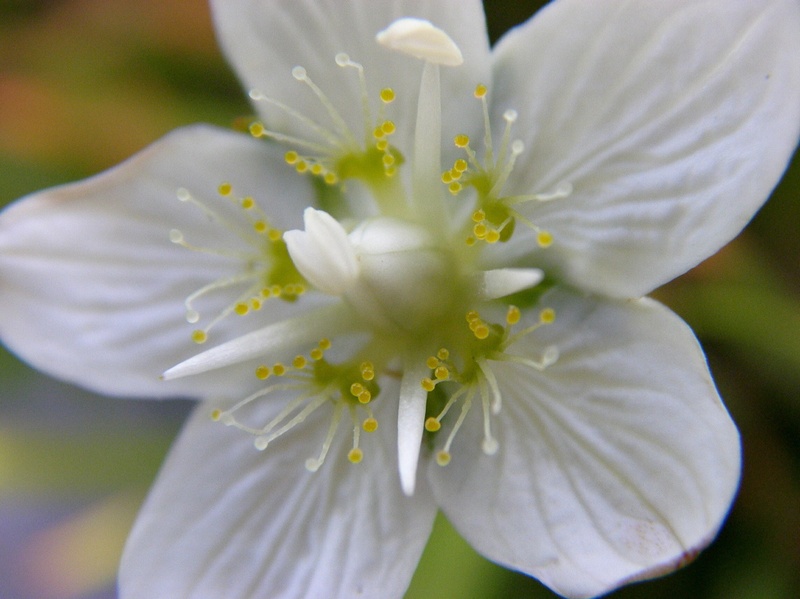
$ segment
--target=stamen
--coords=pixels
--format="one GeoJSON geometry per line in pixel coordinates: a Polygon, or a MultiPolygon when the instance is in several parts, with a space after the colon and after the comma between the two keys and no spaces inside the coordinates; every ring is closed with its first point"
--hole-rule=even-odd
{"type": "Polygon", "coordinates": [[[308,75],[305,68],[301,66],[295,66],[292,70],[292,75],[296,80],[304,83],[312,90],[328,113],[329,116],[341,133],[353,146],[358,146],[355,138],[349,129],[345,121],[324,93],[311,79],[308,75]]]}

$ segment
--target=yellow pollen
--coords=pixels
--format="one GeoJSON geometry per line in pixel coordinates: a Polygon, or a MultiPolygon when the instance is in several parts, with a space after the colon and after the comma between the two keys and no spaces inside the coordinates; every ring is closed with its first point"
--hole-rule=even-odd
{"type": "Polygon", "coordinates": [[[481,340],[485,339],[489,336],[490,330],[488,326],[484,324],[480,324],[474,328],[473,333],[477,339],[481,340]]]}
{"type": "Polygon", "coordinates": [[[437,432],[441,427],[441,423],[437,419],[433,417],[428,417],[425,422],[425,429],[430,432],[437,432]]]}
{"type": "Polygon", "coordinates": [[[553,241],[553,235],[547,231],[539,231],[537,235],[537,242],[539,246],[545,248],[551,245],[553,241]]]}
{"type": "Polygon", "coordinates": [[[310,171],[313,174],[318,176],[322,174],[323,170],[323,166],[317,163],[311,166],[310,171]]]}
{"type": "Polygon", "coordinates": [[[427,368],[433,369],[437,368],[440,364],[440,362],[438,358],[434,356],[432,356],[427,359],[426,364],[427,368]]]}
{"type": "Polygon", "coordinates": [[[367,432],[375,432],[378,428],[378,421],[374,417],[370,417],[365,419],[362,425],[363,429],[367,432]]]}
{"type": "Polygon", "coordinates": [[[473,233],[478,239],[482,239],[486,237],[488,229],[484,223],[479,223],[473,226],[473,233]]]}
{"type": "Polygon", "coordinates": [[[457,159],[454,164],[454,169],[460,173],[462,173],[466,171],[468,167],[468,166],[467,162],[463,159],[457,159]]]}
{"type": "Polygon", "coordinates": [[[381,126],[377,126],[373,131],[373,136],[377,139],[381,139],[385,137],[385,135],[381,126]]]}
{"type": "Polygon", "coordinates": [[[440,366],[436,368],[434,373],[437,380],[444,380],[448,379],[450,375],[449,370],[446,366],[440,366]]]}
{"type": "Polygon", "coordinates": [[[441,360],[447,360],[449,357],[449,352],[450,351],[445,348],[441,348],[437,353],[437,357],[441,360]]]}
{"type": "Polygon", "coordinates": [[[442,173],[441,179],[442,183],[447,184],[451,183],[453,180],[452,173],[451,175],[450,171],[444,171],[446,172],[442,173]]]}
{"type": "Polygon", "coordinates": [[[513,306],[509,306],[506,317],[507,324],[512,325],[516,324],[520,321],[521,317],[521,312],[518,307],[511,305],[513,306]]]}
{"type": "Polygon", "coordinates": [[[479,223],[485,220],[486,216],[485,212],[482,210],[477,210],[473,213],[472,218],[473,222],[479,223]]]}
{"type": "Polygon", "coordinates": [[[331,172],[327,172],[323,177],[324,182],[329,185],[333,185],[333,184],[337,183],[338,179],[336,175],[331,172]]]}
{"type": "Polygon", "coordinates": [[[363,458],[363,451],[359,448],[352,448],[348,453],[348,459],[351,463],[356,464],[360,463],[363,458]]]}
{"type": "Polygon", "coordinates": [[[476,239],[474,237],[470,236],[468,236],[465,241],[466,245],[468,246],[472,246],[476,243],[476,239]]]}
{"type": "Polygon", "coordinates": [[[276,376],[283,376],[286,372],[286,367],[281,363],[275,363],[272,370],[276,376]]]}
{"type": "Polygon", "coordinates": [[[397,171],[396,166],[393,166],[385,168],[385,174],[387,177],[391,177],[395,175],[397,171]]]}
{"type": "Polygon", "coordinates": [[[396,127],[393,121],[387,120],[382,123],[381,128],[385,135],[392,135],[396,131],[396,127]]]}
{"type": "Polygon", "coordinates": [[[390,154],[385,154],[382,158],[382,163],[383,161],[384,166],[388,167],[393,165],[395,161],[394,155],[390,154]]]}
{"type": "Polygon", "coordinates": [[[273,242],[275,242],[279,241],[282,237],[282,233],[280,230],[276,229],[271,229],[268,233],[268,239],[273,242]]]}
{"type": "Polygon", "coordinates": [[[493,230],[488,231],[485,237],[486,243],[492,244],[498,242],[500,238],[500,233],[495,229],[491,229],[493,230]]]}
{"type": "Polygon", "coordinates": [[[392,102],[395,98],[395,91],[391,88],[383,88],[380,93],[380,97],[383,102],[387,104],[392,102]]]}
{"type": "Polygon", "coordinates": [[[469,141],[470,141],[468,136],[464,134],[459,135],[455,136],[454,141],[455,146],[459,148],[465,148],[469,145],[469,141]]]}
{"type": "Polygon", "coordinates": [[[250,301],[250,309],[256,311],[260,310],[262,306],[262,302],[257,298],[252,298],[250,301]]]}
{"type": "Polygon", "coordinates": [[[295,167],[297,172],[299,173],[303,173],[307,172],[308,168],[308,165],[306,161],[302,160],[301,160],[296,163],[295,167]]]}
{"type": "Polygon", "coordinates": [[[475,97],[480,99],[484,97],[487,93],[488,90],[485,84],[478,84],[475,89],[474,94],[475,97]]]}
{"type": "Polygon", "coordinates": [[[471,323],[479,320],[480,316],[478,312],[474,310],[471,311],[470,311],[466,314],[466,318],[467,322],[471,323]]]}
{"type": "Polygon", "coordinates": [[[267,379],[270,375],[270,371],[269,367],[265,365],[262,365],[257,367],[255,371],[256,377],[262,380],[267,379]]]}
{"type": "Polygon", "coordinates": [[[378,150],[383,152],[384,151],[388,148],[389,142],[385,139],[380,139],[380,140],[376,142],[375,146],[378,150]]]}
{"type": "Polygon", "coordinates": [[[253,137],[259,138],[265,134],[265,129],[262,123],[258,122],[255,122],[250,125],[249,129],[250,133],[253,137]]]}
{"type": "Polygon", "coordinates": [[[361,364],[360,369],[362,378],[366,381],[370,381],[374,379],[375,373],[373,364],[370,362],[365,362],[361,364]]]}
{"type": "Polygon", "coordinates": [[[319,341],[319,348],[323,350],[324,351],[330,349],[331,345],[330,339],[324,338],[319,341]]]}
{"type": "Polygon", "coordinates": [[[255,204],[253,198],[248,196],[248,197],[243,198],[241,201],[241,207],[246,210],[250,210],[250,209],[254,208],[255,204]]]}
{"type": "Polygon", "coordinates": [[[357,397],[366,389],[361,384],[356,382],[351,385],[350,390],[351,394],[355,397],[357,397]]]}
{"type": "Polygon", "coordinates": [[[462,190],[462,186],[459,182],[455,181],[451,183],[450,183],[448,187],[449,190],[451,194],[456,195],[462,190]]]}
{"type": "Polygon", "coordinates": [[[435,385],[431,378],[426,377],[421,381],[421,385],[424,390],[428,392],[434,391],[435,385]]]}
{"type": "Polygon", "coordinates": [[[231,194],[232,192],[232,185],[229,183],[223,183],[219,185],[218,189],[218,193],[222,196],[227,196],[231,194]]]}
{"type": "Polygon", "coordinates": [[[198,344],[206,343],[208,337],[206,332],[202,330],[198,329],[198,330],[193,331],[191,337],[194,342],[198,344]]]}
{"type": "Polygon", "coordinates": [[[242,303],[237,303],[234,309],[234,311],[239,315],[245,315],[249,312],[249,308],[246,304],[242,303]]]}
{"type": "Polygon", "coordinates": [[[305,367],[307,363],[307,361],[305,357],[301,355],[299,355],[294,358],[292,365],[295,369],[301,369],[305,367]]]}
{"type": "Polygon", "coordinates": [[[219,421],[221,417],[222,413],[220,409],[215,409],[211,412],[210,416],[213,421],[219,421]]]}
{"type": "Polygon", "coordinates": [[[437,464],[441,466],[445,466],[449,464],[451,460],[451,455],[448,451],[440,450],[436,456],[436,460],[437,464]]]}
{"type": "Polygon", "coordinates": [[[299,159],[299,154],[295,151],[287,151],[284,156],[284,159],[287,164],[292,165],[296,164],[299,159]]]}
{"type": "Polygon", "coordinates": [[[540,322],[545,324],[549,324],[555,321],[556,315],[555,311],[551,308],[547,308],[542,310],[540,314],[540,322]]]}
{"type": "Polygon", "coordinates": [[[256,232],[261,233],[265,233],[268,229],[268,228],[267,224],[263,221],[260,220],[253,223],[253,227],[256,232]]]}
{"type": "Polygon", "coordinates": [[[359,394],[357,398],[360,403],[362,404],[366,404],[370,402],[372,398],[370,391],[366,390],[364,390],[359,394]]]}

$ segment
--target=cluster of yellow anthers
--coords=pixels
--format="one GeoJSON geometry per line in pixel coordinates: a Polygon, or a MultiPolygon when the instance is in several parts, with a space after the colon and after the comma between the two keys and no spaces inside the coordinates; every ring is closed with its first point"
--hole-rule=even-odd
{"type": "Polygon", "coordinates": [[[255,370],[255,376],[261,380],[277,378],[281,380],[256,392],[227,410],[212,410],[211,419],[236,428],[255,436],[254,446],[260,450],[266,449],[269,443],[303,421],[310,414],[325,403],[332,402],[334,406],[333,418],[319,457],[307,460],[306,467],[310,470],[316,470],[323,462],[330,446],[344,407],[348,407],[353,423],[353,444],[348,453],[349,462],[356,464],[362,461],[364,454],[359,446],[360,430],[370,433],[377,431],[378,423],[369,405],[374,398],[370,386],[375,377],[375,366],[370,362],[362,362],[357,369],[358,375],[354,376],[352,368],[331,366],[324,359],[325,352],[332,347],[330,340],[324,338],[306,355],[297,355],[290,364],[276,363],[271,366],[259,365],[255,370]],[[251,428],[236,420],[234,413],[250,403],[278,391],[291,391],[297,394],[275,418],[262,428],[251,428]],[[356,417],[356,406],[366,410],[367,417],[359,422],[356,417]]]}
{"type": "Polygon", "coordinates": [[[369,106],[364,68],[343,52],[335,56],[336,65],[345,68],[351,68],[357,70],[362,92],[363,115],[367,139],[362,147],[326,95],[311,79],[301,65],[293,68],[292,75],[296,80],[305,84],[317,97],[331,118],[333,127],[329,129],[311,120],[290,107],[255,90],[250,91],[251,99],[273,105],[303,125],[307,131],[312,132],[313,139],[305,139],[270,130],[260,121],[253,122],[248,129],[254,138],[270,138],[293,147],[284,154],[284,161],[302,175],[306,173],[319,177],[328,185],[335,185],[352,175],[350,171],[354,164],[360,169],[371,158],[379,159],[384,173],[388,177],[395,176],[397,169],[397,157],[393,151],[388,138],[396,132],[395,122],[384,118],[384,107],[396,100],[393,88],[385,88],[380,91],[380,108],[377,119],[373,120],[369,106]]]}
{"type": "Polygon", "coordinates": [[[518,307],[511,305],[507,311],[504,326],[490,324],[481,318],[478,311],[472,310],[465,315],[470,330],[478,341],[488,340],[493,330],[497,333],[496,341],[484,353],[461,357],[474,363],[464,364],[461,372],[451,358],[451,351],[442,347],[436,354],[427,359],[426,366],[431,369],[432,375],[421,380],[421,387],[430,394],[440,383],[451,381],[460,384],[451,394],[437,416],[428,416],[424,425],[428,432],[435,433],[440,430],[442,420],[458,401],[462,401],[461,411],[443,446],[437,453],[435,459],[440,466],[446,466],[451,460],[450,447],[468,412],[476,395],[480,395],[484,416],[484,451],[490,454],[496,451],[497,443],[490,433],[490,414],[499,412],[500,398],[497,383],[486,360],[504,360],[523,363],[541,370],[552,363],[556,359],[553,348],[547,350],[543,359],[538,361],[506,354],[505,350],[522,337],[533,332],[542,326],[554,323],[556,315],[552,308],[543,309],[540,313],[538,322],[512,335],[512,328],[521,321],[522,313],[518,307]]]}
{"type": "Polygon", "coordinates": [[[190,244],[179,229],[170,230],[170,239],[173,243],[195,251],[236,258],[250,265],[249,269],[235,275],[216,280],[192,293],[185,300],[186,320],[193,324],[200,320],[200,313],[194,306],[199,299],[212,293],[234,287],[246,287],[245,291],[222,310],[203,327],[193,330],[191,337],[195,343],[202,344],[208,340],[209,331],[218,323],[231,314],[244,315],[261,309],[264,301],[270,298],[280,298],[292,302],[307,289],[299,276],[282,283],[267,280],[265,274],[271,263],[286,254],[281,230],[274,227],[251,195],[242,197],[234,194],[233,185],[225,181],[216,188],[218,196],[233,203],[245,217],[247,225],[243,226],[224,216],[212,207],[194,196],[187,189],[178,189],[177,196],[179,200],[195,205],[213,221],[230,230],[251,247],[247,250],[201,247],[190,244]]]}

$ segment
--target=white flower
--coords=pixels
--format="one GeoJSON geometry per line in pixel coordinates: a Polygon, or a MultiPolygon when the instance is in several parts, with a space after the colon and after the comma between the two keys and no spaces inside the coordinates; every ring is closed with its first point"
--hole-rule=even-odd
{"type": "Polygon", "coordinates": [[[534,576],[564,596],[586,597],[677,568],[713,539],[736,491],[740,465],[738,434],[718,396],[696,340],[681,319],[643,295],[703,260],[738,233],[776,184],[797,141],[800,124],[800,5],[794,0],[554,2],[489,50],[481,4],[476,1],[212,0],[218,32],[260,115],[249,136],[206,127],[180,129],[114,170],[82,183],[42,192],[13,205],[0,216],[0,333],[8,346],[45,371],[108,394],[207,397],[178,439],[132,532],[120,571],[122,598],[401,597],[416,566],[438,506],[476,549],[491,559],[534,576]]]}

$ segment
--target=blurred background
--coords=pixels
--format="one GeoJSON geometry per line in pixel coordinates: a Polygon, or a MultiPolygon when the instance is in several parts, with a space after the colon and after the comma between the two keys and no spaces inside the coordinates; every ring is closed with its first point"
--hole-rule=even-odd
{"type": "MultiPolygon", "coordinates": [[[[251,112],[243,94],[217,48],[205,0],[0,0],[0,206],[40,188],[87,177],[119,162],[177,126],[202,121],[231,127],[251,112]]],[[[698,268],[653,294],[691,324],[706,350],[717,384],[744,437],[744,476],[739,496],[719,539],[690,566],[676,574],[614,592],[614,599],[652,598],[792,599],[800,596],[800,166],[797,156],[773,197],[739,238],[698,268]]],[[[192,405],[188,402],[139,402],[102,398],[37,374],[0,347],[0,599],[113,599],[116,566],[127,531],[167,449],[192,405]]],[[[413,599],[555,598],[534,580],[484,561],[440,518],[407,597],[413,599]]],[[[544,3],[530,0],[487,0],[491,38],[529,17],[544,3]]]]}

